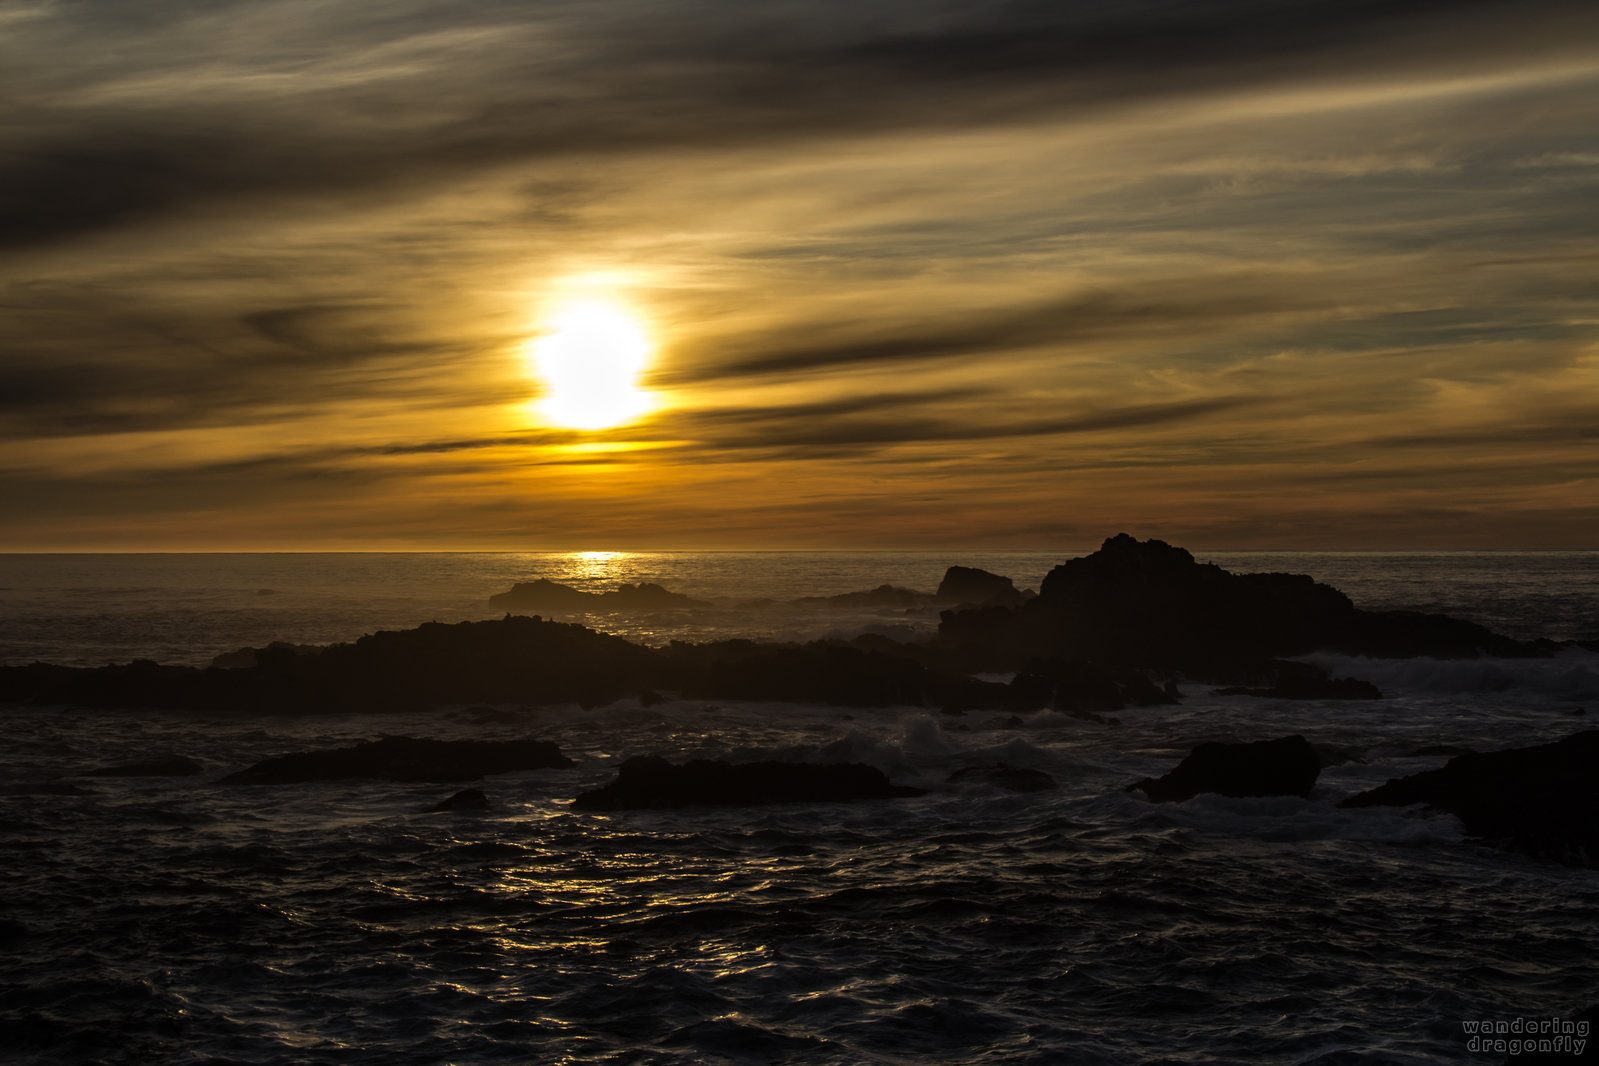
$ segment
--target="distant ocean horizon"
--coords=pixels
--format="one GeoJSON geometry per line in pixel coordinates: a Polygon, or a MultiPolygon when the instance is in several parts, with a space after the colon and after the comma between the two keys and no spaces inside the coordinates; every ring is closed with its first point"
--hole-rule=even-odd
{"type": "MultiPolygon", "coordinates": [[[[938,611],[796,607],[791,601],[866,590],[885,584],[931,593],[949,565],[977,567],[1012,578],[1019,588],[1036,589],[1051,568],[1098,546],[1075,549],[993,549],[515,552],[0,553],[0,661],[94,665],[136,659],[201,666],[220,653],[276,641],[317,644],[349,641],[376,630],[501,616],[488,599],[521,581],[543,578],[591,592],[647,581],[707,602],[706,608],[639,614],[604,612],[560,616],[646,643],[743,637],[792,641],[873,630],[908,640],[936,629],[938,611]]],[[[1275,571],[1307,574],[1344,592],[1363,608],[1416,610],[1456,615],[1516,638],[1588,639],[1599,635],[1599,550],[1371,551],[1193,552],[1195,558],[1237,572],[1275,571]]]]}

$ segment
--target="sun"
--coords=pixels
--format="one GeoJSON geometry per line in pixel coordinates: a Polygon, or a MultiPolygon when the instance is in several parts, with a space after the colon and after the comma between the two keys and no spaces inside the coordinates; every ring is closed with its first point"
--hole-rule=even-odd
{"type": "Polygon", "coordinates": [[[588,299],[566,305],[550,318],[547,331],[530,345],[533,365],[548,389],[540,407],[545,417],[554,424],[577,429],[594,430],[619,426],[645,413],[651,406],[648,394],[636,384],[652,353],[652,346],[641,323],[620,304],[602,299],[588,299]]]}

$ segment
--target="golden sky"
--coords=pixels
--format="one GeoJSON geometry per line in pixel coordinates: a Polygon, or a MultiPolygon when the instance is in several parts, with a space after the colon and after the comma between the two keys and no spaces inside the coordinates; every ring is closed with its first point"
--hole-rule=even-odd
{"type": "Polygon", "coordinates": [[[137,3],[0,2],[0,499],[0,550],[603,549],[778,547],[1056,547],[1126,531],[1199,548],[1599,547],[1599,5],[1517,2],[964,2],[880,0],[578,0],[556,3],[160,0],[137,3]],[[632,419],[606,429],[559,426],[540,359],[579,307],[647,346],[632,419]]]}

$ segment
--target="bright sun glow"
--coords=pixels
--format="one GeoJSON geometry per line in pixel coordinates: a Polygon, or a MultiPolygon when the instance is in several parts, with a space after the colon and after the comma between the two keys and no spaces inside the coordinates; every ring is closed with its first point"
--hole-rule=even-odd
{"type": "Polygon", "coordinates": [[[592,299],[568,305],[551,318],[548,331],[531,345],[535,368],[548,388],[542,406],[543,415],[553,423],[572,428],[594,430],[620,425],[641,415],[651,406],[648,396],[636,383],[651,354],[651,345],[640,323],[622,307],[604,300],[592,299]]]}

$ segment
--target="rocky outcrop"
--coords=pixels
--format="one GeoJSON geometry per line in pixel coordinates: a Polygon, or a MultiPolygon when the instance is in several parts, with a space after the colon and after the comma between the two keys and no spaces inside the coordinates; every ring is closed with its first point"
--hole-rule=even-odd
{"type": "Polygon", "coordinates": [[[1458,816],[1468,833],[1504,847],[1575,866],[1593,868],[1599,865],[1599,731],[1589,730],[1553,743],[1488,753],[1458,755],[1441,768],[1401,778],[1343,800],[1340,808],[1423,804],[1458,816]]]}
{"type": "Polygon", "coordinates": [[[1012,767],[1003,762],[994,765],[963,768],[952,773],[946,781],[951,784],[964,785],[982,785],[1017,792],[1030,792],[1050,790],[1059,787],[1052,775],[1040,770],[1012,767]]]}
{"type": "Polygon", "coordinates": [[[204,767],[194,760],[183,756],[166,756],[130,763],[97,768],[86,772],[85,776],[108,777],[149,777],[194,776],[204,772],[204,767]]]}
{"type": "Polygon", "coordinates": [[[956,565],[948,568],[935,594],[935,599],[940,603],[1013,606],[1024,602],[1030,595],[1016,588],[1012,579],[980,569],[956,565]]]}
{"type": "Polygon", "coordinates": [[[884,584],[870,590],[820,597],[802,597],[791,601],[795,606],[822,606],[844,608],[865,608],[910,609],[925,607],[933,603],[933,597],[925,593],[889,584],[884,584]]]}
{"type": "Polygon", "coordinates": [[[1229,686],[1216,690],[1216,695],[1245,695],[1264,698],[1299,700],[1373,700],[1384,698],[1375,685],[1363,680],[1351,678],[1333,678],[1322,668],[1311,663],[1277,660],[1265,664],[1271,685],[1261,687],[1229,686]]]}
{"type": "Polygon", "coordinates": [[[427,809],[426,813],[438,813],[485,810],[489,808],[490,804],[485,794],[480,789],[470,788],[460,791],[427,809]]]}
{"type": "Polygon", "coordinates": [[[218,669],[243,669],[252,668],[259,665],[263,656],[280,655],[284,653],[312,655],[319,653],[323,650],[321,646],[275,641],[262,648],[248,647],[217,655],[211,662],[210,667],[218,669]]]}
{"type": "Polygon", "coordinates": [[[1152,800],[1158,802],[1183,801],[1201,793],[1214,793],[1231,797],[1295,795],[1303,797],[1309,794],[1319,775],[1322,763],[1305,737],[1298,734],[1278,739],[1245,743],[1201,743],[1170,772],[1158,779],[1146,778],[1128,787],[1127,791],[1141,790],[1152,800]]]}
{"type": "Polygon", "coordinates": [[[683,594],[671,592],[654,583],[622,584],[618,588],[601,593],[589,593],[542,578],[529,582],[516,583],[509,591],[490,596],[489,605],[512,610],[561,611],[647,610],[674,608],[703,607],[708,604],[683,594]]]}
{"type": "Polygon", "coordinates": [[[268,759],[221,779],[226,784],[282,784],[360,778],[374,778],[398,781],[435,782],[477,780],[487,775],[546,768],[561,768],[573,765],[552,742],[533,740],[482,741],[476,740],[440,741],[405,737],[391,737],[346,748],[314,752],[300,752],[268,759]]]}
{"type": "Polygon", "coordinates": [[[616,780],[608,786],[579,794],[572,806],[585,810],[611,810],[697,806],[733,806],[807,802],[835,802],[925,795],[925,790],[891,784],[881,771],[863,764],[817,764],[770,761],[736,764],[720,761],[696,760],[680,766],[658,757],[634,757],[621,764],[616,780]]]}
{"type": "Polygon", "coordinates": [[[1056,566],[1044,579],[1037,598],[1014,608],[995,607],[944,613],[939,638],[950,659],[974,670],[1014,669],[1032,657],[1063,658],[1178,670],[1195,679],[1233,685],[1260,670],[1263,663],[1320,650],[1385,657],[1431,656],[1457,658],[1483,655],[1530,656],[1549,654],[1554,645],[1512,641],[1475,624],[1434,614],[1359,611],[1343,593],[1306,576],[1280,573],[1234,574],[1159,540],[1140,541],[1124,534],[1107,539],[1097,552],[1056,566]]]}
{"type": "Polygon", "coordinates": [[[656,651],[579,626],[524,616],[501,620],[453,624],[428,623],[414,629],[381,632],[305,655],[289,645],[260,650],[255,668],[201,670],[137,661],[125,666],[82,669],[37,664],[0,670],[0,702],[136,708],[149,707],[282,711],[422,709],[442,704],[545,704],[573,702],[593,707],[663,685],[663,660],[656,651]]]}

